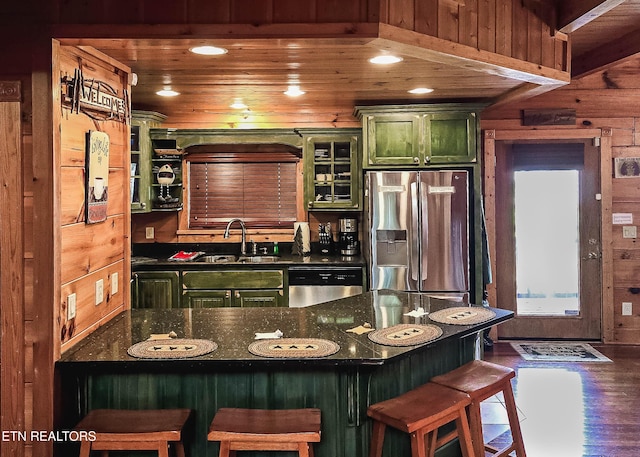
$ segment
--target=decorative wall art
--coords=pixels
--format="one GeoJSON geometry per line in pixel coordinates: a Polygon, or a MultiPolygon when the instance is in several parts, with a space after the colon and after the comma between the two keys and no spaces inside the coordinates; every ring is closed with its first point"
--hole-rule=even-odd
{"type": "Polygon", "coordinates": [[[109,160],[109,154],[110,142],[108,134],[97,131],[89,131],[86,135],[86,166],[85,175],[86,179],[85,186],[86,191],[85,206],[85,220],[87,224],[97,223],[106,220],[107,214],[108,186],[109,160]]]}
{"type": "Polygon", "coordinates": [[[636,158],[616,157],[614,164],[614,178],[625,178],[640,177],[640,158],[636,158]]]}

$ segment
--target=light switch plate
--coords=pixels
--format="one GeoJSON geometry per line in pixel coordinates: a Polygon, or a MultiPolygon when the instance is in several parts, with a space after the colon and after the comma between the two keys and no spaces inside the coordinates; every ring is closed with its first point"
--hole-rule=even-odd
{"type": "Polygon", "coordinates": [[[622,315],[627,316],[633,315],[632,314],[632,303],[630,302],[623,302],[622,305],[622,315]]]}
{"type": "Polygon", "coordinates": [[[71,320],[75,318],[76,316],[76,293],[72,293],[67,296],[67,320],[71,320]]]}
{"type": "Polygon", "coordinates": [[[103,279],[100,279],[96,281],[95,286],[95,304],[96,306],[100,304],[104,299],[104,283],[103,279]]]}
{"type": "Polygon", "coordinates": [[[154,239],[155,235],[154,231],[155,233],[154,227],[150,226],[145,228],[145,238],[148,239],[154,239]]]}
{"type": "Polygon", "coordinates": [[[118,272],[114,272],[111,276],[111,296],[115,295],[118,291],[119,290],[119,286],[118,282],[119,278],[118,272]]]}

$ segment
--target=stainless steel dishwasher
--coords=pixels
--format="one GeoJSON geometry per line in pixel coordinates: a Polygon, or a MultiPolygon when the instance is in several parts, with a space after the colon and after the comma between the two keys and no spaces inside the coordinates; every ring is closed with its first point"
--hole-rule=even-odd
{"type": "Polygon", "coordinates": [[[303,307],[359,294],[363,292],[363,267],[347,266],[307,266],[305,267],[289,267],[288,271],[289,281],[289,307],[303,307]]]}

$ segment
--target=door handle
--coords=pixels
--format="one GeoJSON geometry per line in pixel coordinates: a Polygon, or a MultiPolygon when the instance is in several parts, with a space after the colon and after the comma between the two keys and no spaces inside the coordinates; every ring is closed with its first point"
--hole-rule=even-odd
{"type": "Polygon", "coordinates": [[[600,259],[601,255],[599,252],[591,251],[593,252],[589,252],[586,257],[583,258],[583,260],[595,260],[600,259]]]}

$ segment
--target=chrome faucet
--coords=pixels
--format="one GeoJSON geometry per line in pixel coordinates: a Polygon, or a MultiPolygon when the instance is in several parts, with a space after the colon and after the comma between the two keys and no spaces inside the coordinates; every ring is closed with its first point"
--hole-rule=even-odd
{"type": "Polygon", "coordinates": [[[241,255],[246,255],[246,227],[243,221],[238,218],[234,218],[229,221],[227,225],[224,233],[223,238],[228,239],[230,235],[230,226],[236,221],[240,223],[242,231],[241,246],[241,255]]]}

